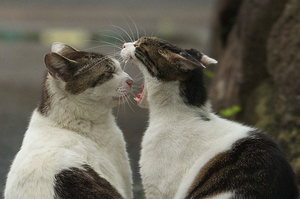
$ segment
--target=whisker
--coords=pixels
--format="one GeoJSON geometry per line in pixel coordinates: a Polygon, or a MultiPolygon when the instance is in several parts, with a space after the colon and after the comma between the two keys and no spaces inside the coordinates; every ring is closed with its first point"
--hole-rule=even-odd
{"type": "MultiPolygon", "coordinates": [[[[119,48],[121,51],[122,48],[116,44],[114,43],[109,42],[101,40],[102,41],[93,41],[93,42],[102,44],[101,43],[107,44],[106,45],[106,46],[119,48]]],[[[103,46],[105,45],[100,45],[103,46]]]]}
{"type": "Polygon", "coordinates": [[[108,53],[107,56],[108,56],[118,59],[119,62],[121,57],[119,55],[120,54],[120,50],[117,51],[108,53]],[[118,56],[120,57],[119,58],[115,58],[118,56]]]}
{"type": "Polygon", "coordinates": [[[115,24],[114,26],[110,20],[110,25],[111,23],[110,27],[111,26],[114,28],[115,32],[114,31],[110,31],[118,35],[118,37],[119,35],[121,39],[125,41],[126,41],[120,32],[117,30],[115,24]]]}
{"type": "Polygon", "coordinates": [[[116,37],[114,38],[118,38],[118,41],[119,39],[122,43],[126,42],[126,41],[118,31],[117,31],[114,27],[115,31],[111,30],[103,30],[99,31],[99,32],[101,36],[102,32],[107,32],[109,35],[109,33],[113,33],[116,37]]]}
{"type": "Polygon", "coordinates": [[[115,47],[121,50],[123,49],[115,44],[108,42],[104,41],[100,41],[106,44],[112,45],[112,47],[115,47]]]}
{"type": "MultiPolygon", "coordinates": [[[[136,80],[138,76],[142,75],[142,72],[140,72],[135,76],[134,75],[133,79],[136,80]]],[[[142,76],[138,78],[139,80],[145,78],[142,76]]]]}
{"type": "MultiPolygon", "coordinates": [[[[155,35],[156,38],[157,36],[161,31],[162,28],[161,27],[155,35]]],[[[152,32],[152,34],[153,34],[153,33],[152,32]]]]}
{"type": "Polygon", "coordinates": [[[106,45],[99,45],[101,46],[97,46],[89,48],[83,49],[83,51],[93,50],[94,49],[99,48],[110,47],[114,47],[116,46],[106,45]]]}
{"type": "Polygon", "coordinates": [[[146,30],[144,28],[140,27],[140,30],[141,28],[144,32],[144,36],[146,37],[147,35],[146,30]]]}
{"type": "Polygon", "coordinates": [[[134,110],[130,104],[130,103],[134,103],[130,100],[132,99],[128,96],[126,99],[126,103],[131,110],[136,114],[137,114],[135,110],[134,110]]]}
{"type": "Polygon", "coordinates": [[[128,33],[122,28],[115,25],[110,25],[112,26],[119,29],[125,33],[132,43],[133,42],[134,42],[128,33]]]}
{"type": "Polygon", "coordinates": [[[100,34],[106,37],[112,38],[117,40],[121,42],[122,44],[126,42],[127,41],[125,41],[122,39],[115,36],[113,36],[105,34],[100,34]]]}
{"type": "Polygon", "coordinates": [[[118,102],[119,100],[118,104],[119,104],[117,109],[117,113],[116,116],[118,117],[119,116],[120,104],[120,97],[119,99],[118,102]]]}
{"type": "Polygon", "coordinates": [[[141,77],[137,78],[133,78],[134,81],[137,82],[144,79],[144,77],[141,77]]]}
{"type": "Polygon", "coordinates": [[[126,67],[128,62],[126,61],[123,68],[124,72],[126,69],[126,67]]]}
{"type": "Polygon", "coordinates": [[[131,33],[133,40],[134,42],[135,40],[135,38],[132,30],[128,23],[122,15],[122,17],[123,19],[127,25],[131,33]]]}
{"type": "Polygon", "coordinates": [[[137,35],[137,39],[139,39],[140,35],[139,37],[139,32],[136,24],[130,16],[128,14],[128,16],[131,20],[135,27],[137,35]]]}

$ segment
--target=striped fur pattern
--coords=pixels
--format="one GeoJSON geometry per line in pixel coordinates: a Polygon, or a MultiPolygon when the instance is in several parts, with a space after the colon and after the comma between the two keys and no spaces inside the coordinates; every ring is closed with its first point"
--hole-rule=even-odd
{"type": "Polygon", "coordinates": [[[115,119],[112,114],[111,108],[123,102],[131,92],[132,80],[129,75],[122,70],[118,61],[101,54],[79,51],[67,45],[60,43],[53,43],[51,52],[45,56],[45,62],[48,72],[45,81],[41,102],[33,113],[28,129],[25,134],[22,146],[14,160],[8,175],[5,191],[5,199],[80,199],[84,198],[91,199],[101,198],[108,199],[129,199],[133,198],[131,171],[126,146],[122,132],[116,124],[115,119]]]}
{"type": "Polygon", "coordinates": [[[140,170],[147,199],[206,199],[210,198],[219,199],[277,199],[281,198],[298,199],[298,193],[294,174],[285,156],[276,143],[265,134],[258,131],[257,129],[224,119],[212,113],[202,76],[204,68],[210,64],[217,62],[194,49],[182,49],[158,38],[148,37],[142,37],[138,41],[124,44],[121,53],[123,59],[128,60],[142,71],[145,81],[143,94],[147,101],[150,114],[149,125],[143,137],[140,164],[140,170]]]}

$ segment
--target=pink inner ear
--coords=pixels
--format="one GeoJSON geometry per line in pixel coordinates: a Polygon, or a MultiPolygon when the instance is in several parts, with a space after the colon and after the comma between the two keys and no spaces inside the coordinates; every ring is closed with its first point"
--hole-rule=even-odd
{"type": "Polygon", "coordinates": [[[201,59],[201,62],[205,65],[203,66],[207,66],[211,64],[216,64],[219,62],[217,61],[216,60],[205,55],[203,55],[201,59]]]}

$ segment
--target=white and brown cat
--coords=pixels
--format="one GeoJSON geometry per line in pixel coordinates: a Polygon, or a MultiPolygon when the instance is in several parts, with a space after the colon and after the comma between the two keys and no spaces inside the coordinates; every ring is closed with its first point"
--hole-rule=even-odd
{"type": "Polygon", "coordinates": [[[116,124],[115,119],[112,113],[112,108],[125,100],[130,93],[133,82],[129,75],[121,69],[119,62],[102,54],[80,51],[62,43],[54,43],[50,53],[45,56],[45,63],[48,70],[44,85],[41,102],[33,113],[32,117],[21,148],[14,160],[8,175],[5,191],[5,199],[97,199],[129,199],[133,198],[132,189],[132,181],[131,170],[123,134],[116,124]]]}
{"type": "Polygon", "coordinates": [[[124,60],[129,60],[141,70],[144,76],[144,89],[142,94],[138,95],[137,101],[140,106],[148,107],[150,112],[149,126],[146,131],[143,138],[140,165],[142,180],[145,190],[147,199],[205,199],[209,198],[220,199],[298,199],[298,193],[294,174],[283,152],[268,136],[256,129],[234,122],[223,119],[212,113],[203,81],[203,68],[209,64],[217,62],[194,49],[185,50],[160,39],[151,37],[142,37],[138,41],[124,44],[121,54],[124,60]]]}

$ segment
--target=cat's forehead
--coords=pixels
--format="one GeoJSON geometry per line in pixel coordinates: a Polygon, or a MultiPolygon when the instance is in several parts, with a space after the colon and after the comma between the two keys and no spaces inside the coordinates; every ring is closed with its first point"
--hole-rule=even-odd
{"type": "Polygon", "coordinates": [[[106,71],[108,71],[115,70],[118,66],[116,61],[109,57],[99,53],[88,52],[84,52],[80,51],[81,52],[76,52],[70,53],[65,55],[67,58],[77,62],[78,63],[74,69],[74,75],[76,76],[89,72],[89,75],[98,75],[106,71]]]}
{"type": "Polygon", "coordinates": [[[99,53],[89,52],[79,51],[75,51],[77,52],[72,52],[64,54],[64,56],[68,58],[69,59],[76,61],[80,61],[80,60],[84,61],[84,60],[86,61],[94,59],[101,59],[107,57],[104,55],[99,53]]]}
{"type": "Polygon", "coordinates": [[[158,38],[154,37],[149,37],[143,36],[145,37],[141,37],[137,42],[137,44],[145,44],[156,45],[160,45],[164,43],[164,41],[158,38]]]}
{"type": "Polygon", "coordinates": [[[96,86],[104,83],[110,80],[112,76],[111,77],[112,72],[117,71],[120,66],[119,62],[114,59],[107,56],[101,55],[103,54],[93,53],[81,52],[79,53],[66,55],[66,57],[78,62],[78,63],[74,69],[74,78],[66,84],[66,90],[73,94],[81,93],[87,89],[92,88],[96,86]]]}
{"type": "Polygon", "coordinates": [[[142,46],[143,44],[148,45],[157,49],[166,49],[176,53],[181,53],[179,52],[185,51],[183,49],[177,46],[159,38],[155,37],[142,37],[137,41],[136,45],[139,46],[141,45],[142,46]]]}

